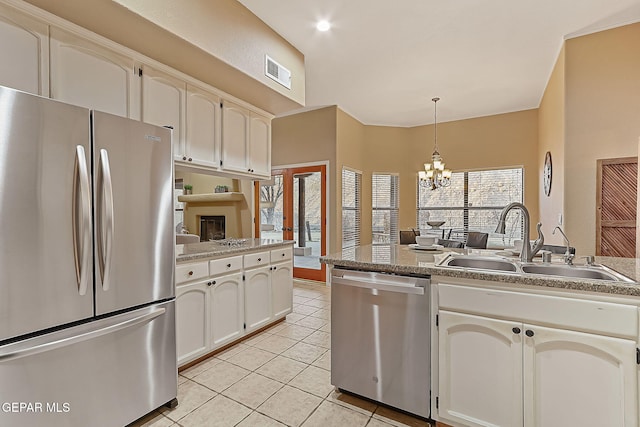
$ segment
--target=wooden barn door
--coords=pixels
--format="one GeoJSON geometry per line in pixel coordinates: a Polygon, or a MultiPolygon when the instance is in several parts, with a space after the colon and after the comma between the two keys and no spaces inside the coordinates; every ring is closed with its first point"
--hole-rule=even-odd
{"type": "Polygon", "coordinates": [[[597,186],[596,239],[596,255],[622,257],[636,257],[636,224],[638,157],[629,158],[603,159],[597,161],[597,186]]]}

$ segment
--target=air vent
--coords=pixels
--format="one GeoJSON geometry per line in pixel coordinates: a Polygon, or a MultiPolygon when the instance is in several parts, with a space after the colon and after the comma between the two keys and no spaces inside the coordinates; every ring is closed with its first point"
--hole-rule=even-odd
{"type": "Polygon", "coordinates": [[[265,72],[266,76],[267,76],[279,83],[288,89],[291,89],[291,72],[268,56],[266,56],[265,72]]]}

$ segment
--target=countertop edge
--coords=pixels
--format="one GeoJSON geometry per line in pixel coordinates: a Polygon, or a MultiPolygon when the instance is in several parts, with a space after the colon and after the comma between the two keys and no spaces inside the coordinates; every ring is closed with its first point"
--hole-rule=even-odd
{"type": "MultiPolygon", "coordinates": [[[[568,290],[571,290],[640,297],[640,287],[639,283],[605,282],[596,280],[552,277],[553,276],[524,276],[519,273],[495,272],[484,272],[470,269],[433,266],[417,266],[388,264],[339,259],[327,257],[321,257],[320,262],[328,265],[358,269],[367,269],[375,271],[399,274],[422,274],[426,275],[497,282],[507,284],[516,284],[568,290]]],[[[599,263],[618,271],[615,267],[615,262],[607,263],[604,256],[599,263]]]]}
{"type": "Polygon", "coordinates": [[[183,245],[176,245],[176,247],[184,246],[183,249],[197,251],[193,253],[176,255],[176,263],[201,260],[211,258],[217,258],[227,256],[253,252],[265,249],[271,249],[281,247],[292,246],[295,241],[266,241],[258,239],[252,239],[254,240],[251,244],[242,246],[212,246],[201,248],[196,248],[196,245],[202,245],[205,243],[199,243],[183,245]]]}

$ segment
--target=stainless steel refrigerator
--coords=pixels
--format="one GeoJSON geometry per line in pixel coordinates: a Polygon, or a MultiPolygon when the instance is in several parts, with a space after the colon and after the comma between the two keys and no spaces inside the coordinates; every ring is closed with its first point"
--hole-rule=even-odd
{"type": "Polygon", "coordinates": [[[171,130],[0,87],[0,426],[123,426],[162,405],[176,403],[177,381],[174,299],[173,176],[171,130]]]}

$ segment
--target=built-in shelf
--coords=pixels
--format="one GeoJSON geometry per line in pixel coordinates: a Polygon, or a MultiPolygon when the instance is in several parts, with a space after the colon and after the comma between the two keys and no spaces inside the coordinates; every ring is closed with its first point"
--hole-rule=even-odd
{"type": "Polygon", "coordinates": [[[182,195],[178,196],[178,201],[182,202],[191,203],[205,203],[228,202],[238,202],[244,200],[244,194],[240,192],[227,192],[223,193],[196,194],[188,195],[182,195]]]}

